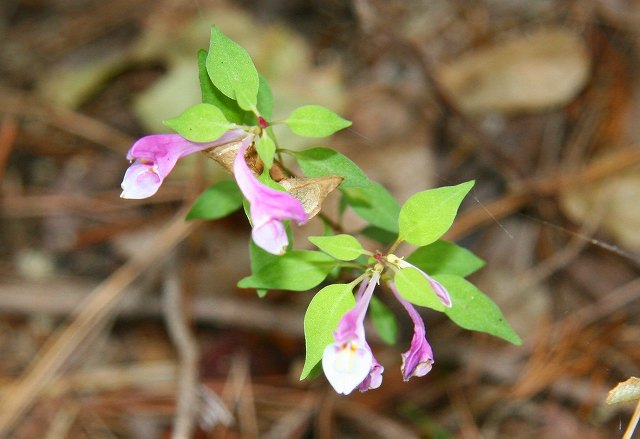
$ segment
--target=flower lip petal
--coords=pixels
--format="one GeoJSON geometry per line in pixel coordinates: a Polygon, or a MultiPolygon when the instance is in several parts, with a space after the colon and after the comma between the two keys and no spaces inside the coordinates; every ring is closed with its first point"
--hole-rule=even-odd
{"type": "Polygon", "coordinates": [[[153,167],[147,164],[136,161],[128,168],[121,184],[122,189],[121,198],[132,199],[142,199],[147,198],[155,194],[158,190],[162,182],[161,177],[154,171],[153,167]]]}
{"type": "Polygon", "coordinates": [[[365,378],[359,385],[358,388],[360,392],[365,392],[369,390],[376,389],[382,384],[384,368],[377,360],[375,357],[372,357],[372,365],[369,374],[365,378]]]}
{"type": "Polygon", "coordinates": [[[371,370],[373,358],[371,351],[364,346],[360,347],[348,343],[348,344],[339,345],[333,344],[326,347],[323,354],[322,363],[325,375],[330,383],[337,393],[346,395],[350,393],[363,382],[371,370]]]}
{"type": "Polygon", "coordinates": [[[288,239],[285,228],[281,221],[275,220],[270,220],[259,225],[254,225],[252,232],[252,237],[256,245],[273,254],[280,255],[285,253],[288,245],[288,239]]]}

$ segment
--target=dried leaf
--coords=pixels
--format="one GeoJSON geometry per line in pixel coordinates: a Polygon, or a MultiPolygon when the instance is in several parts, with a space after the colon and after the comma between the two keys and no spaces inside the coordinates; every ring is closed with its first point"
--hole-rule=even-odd
{"type": "Polygon", "coordinates": [[[492,111],[503,111],[508,112],[541,110],[547,108],[566,104],[572,100],[586,83],[590,68],[590,59],[584,43],[576,34],[563,30],[548,29],[487,48],[478,50],[438,69],[436,74],[443,87],[463,110],[472,113],[482,113],[492,111]]]}
{"type": "Polygon", "coordinates": [[[640,378],[632,377],[627,380],[618,384],[615,388],[609,391],[606,401],[607,404],[615,404],[625,402],[630,402],[640,400],[640,378]]]}
{"type": "Polygon", "coordinates": [[[218,163],[230,173],[233,174],[233,164],[242,143],[241,140],[237,142],[233,142],[203,151],[204,154],[218,163]]]}
{"type": "Polygon", "coordinates": [[[640,205],[637,201],[637,197],[640,192],[640,172],[635,168],[626,173],[613,176],[606,179],[576,188],[564,193],[561,199],[561,206],[567,215],[578,223],[584,223],[596,212],[602,212],[601,227],[620,245],[634,251],[640,249],[640,205]]]}
{"type": "Polygon", "coordinates": [[[315,216],[320,210],[322,203],[329,193],[335,189],[342,182],[343,178],[338,176],[331,175],[329,176],[314,178],[290,178],[284,179],[279,182],[287,191],[301,202],[305,211],[308,215],[309,219],[315,216]]]}

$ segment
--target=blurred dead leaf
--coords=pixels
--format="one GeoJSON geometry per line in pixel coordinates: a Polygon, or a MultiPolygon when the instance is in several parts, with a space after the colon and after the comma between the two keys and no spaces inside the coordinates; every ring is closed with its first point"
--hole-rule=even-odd
{"type": "Polygon", "coordinates": [[[629,249],[640,250],[640,205],[637,201],[640,193],[640,172],[635,171],[613,176],[605,180],[565,192],[561,198],[561,205],[566,214],[577,223],[584,223],[598,205],[605,202],[604,214],[601,224],[602,228],[614,238],[617,243],[629,249]]]}
{"type": "Polygon", "coordinates": [[[607,404],[615,404],[625,402],[630,402],[640,400],[640,378],[632,377],[627,380],[618,384],[616,387],[609,392],[606,401],[607,404]]]}
{"type": "Polygon", "coordinates": [[[565,29],[546,29],[539,32],[477,50],[447,65],[440,66],[436,74],[443,87],[463,110],[470,113],[483,113],[493,111],[515,112],[522,111],[534,111],[565,104],[571,101],[584,86],[588,77],[590,66],[590,59],[587,49],[579,36],[565,29]]]}

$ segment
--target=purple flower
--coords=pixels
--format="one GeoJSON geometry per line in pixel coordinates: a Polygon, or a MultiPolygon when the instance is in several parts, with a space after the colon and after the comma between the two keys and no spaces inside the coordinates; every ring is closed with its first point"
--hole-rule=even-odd
{"type": "Polygon", "coordinates": [[[407,268],[411,267],[419,271],[425,278],[429,283],[431,287],[434,291],[438,297],[445,306],[450,308],[452,306],[452,302],[449,294],[445,287],[422,270],[410,263],[394,255],[387,255],[387,261],[401,268],[407,268]]]}
{"type": "Polygon", "coordinates": [[[231,142],[240,140],[248,135],[244,130],[236,129],[228,131],[219,138],[211,142],[201,143],[190,142],[178,134],[162,134],[146,136],[135,142],[128,152],[127,159],[133,162],[126,172],[121,185],[123,191],[120,197],[131,199],[140,199],[147,198],[155,194],[164,180],[174,167],[178,160],[187,155],[231,142]]]}
{"type": "Polygon", "coordinates": [[[285,252],[288,244],[288,238],[282,220],[291,219],[300,224],[306,222],[308,218],[300,201],[287,193],[270,188],[259,182],[247,165],[244,155],[252,139],[245,139],[234,161],[234,175],[240,189],[250,204],[250,214],[253,227],[252,238],[258,246],[273,254],[281,254],[285,252]]]}
{"type": "Polygon", "coordinates": [[[432,350],[426,338],[426,334],[424,322],[412,305],[401,297],[392,281],[389,285],[395,296],[407,311],[414,324],[414,332],[409,351],[402,354],[402,364],[401,368],[404,380],[408,381],[411,377],[416,376],[420,377],[426,375],[431,369],[434,362],[432,350]]]}
{"type": "Polygon", "coordinates": [[[372,389],[376,389],[381,386],[382,380],[382,373],[384,372],[384,368],[372,355],[372,365],[370,369],[369,373],[365,378],[358,386],[359,392],[365,392],[372,389]]]}
{"type": "Polygon", "coordinates": [[[364,318],[375,287],[381,274],[375,270],[363,293],[357,298],[356,305],[343,316],[334,335],[335,342],[325,348],[322,361],[324,373],[336,392],[347,395],[357,387],[364,391],[370,388],[376,388],[381,384],[383,368],[374,359],[370,348],[365,339],[364,324],[364,318]]]}

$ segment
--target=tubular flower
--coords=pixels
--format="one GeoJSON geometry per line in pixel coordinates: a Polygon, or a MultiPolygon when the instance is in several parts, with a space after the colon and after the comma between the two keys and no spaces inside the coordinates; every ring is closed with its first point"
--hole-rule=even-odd
{"type": "Polygon", "coordinates": [[[359,386],[362,391],[377,387],[381,384],[383,368],[374,360],[372,352],[365,339],[364,324],[364,318],[375,287],[378,282],[380,275],[379,271],[374,271],[363,293],[357,298],[356,305],[343,316],[334,335],[335,342],[325,348],[323,355],[322,362],[324,373],[336,392],[347,395],[359,386]]]}
{"type": "Polygon", "coordinates": [[[281,254],[285,252],[288,244],[288,238],[282,221],[286,219],[293,219],[299,224],[306,222],[308,218],[301,203],[290,194],[270,188],[259,182],[247,165],[244,155],[252,139],[248,138],[243,143],[234,161],[234,176],[241,191],[250,204],[250,214],[253,227],[252,238],[258,246],[273,254],[281,254]]]}
{"type": "Polygon", "coordinates": [[[424,322],[413,306],[401,297],[393,283],[389,283],[390,287],[397,299],[407,311],[414,324],[414,332],[409,350],[402,354],[402,364],[401,368],[404,381],[408,381],[411,377],[416,376],[420,377],[426,375],[431,369],[434,362],[432,350],[426,338],[426,332],[424,322]]]}
{"type": "Polygon", "coordinates": [[[387,261],[401,268],[406,268],[410,267],[415,269],[419,271],[425,278],[429,283],[431,287],[434,291],[440,300],[445,306],[450,308],[452,306],[452,302],[449,294],[445,287],[422,270],[414,265],[394,255],[387,255],[387,261]]]}
{"type": "Polygon", "coordinates": [[[247,134],[244,130],[237,129],[226,131],[220,138],[210,142],[202,143],[196,143],[189,141],[177,134],[162,134],[146,136],[135,142],[128,152],[127,159],[133,162],[126,172],[121,185],[122,189],[121,198],[140,199],[147,198],[155,194],[164,180],[174,167],[179,159],[193,153],[243,139],[247,134]]]}

